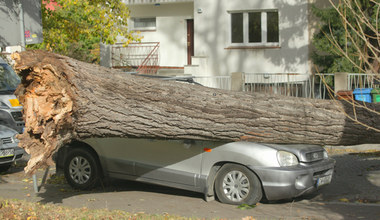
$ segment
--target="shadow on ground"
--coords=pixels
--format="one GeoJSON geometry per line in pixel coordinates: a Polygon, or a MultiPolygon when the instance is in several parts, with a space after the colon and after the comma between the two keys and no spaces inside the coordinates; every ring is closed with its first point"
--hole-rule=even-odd
{"type": "MultiPolygon", "coordinates": [[[[39,203],[52,203],[57,204],[62,203],[65,198],[69,198],[74,196],[97,193],[107,193],[130,192],[148,192],[157,194],[174,195],[179,196],[196,198],[203,199],[203,194],[179,189],[171,188],[163,186],[142,183],[140,182],[131,181],[116,179],[110,179],[91,190],[77,190],[72,188],[66,183],[56,183],[51,184],[48,183],[43,186],[44,190],[37,195],[43,199],[39,203]]],[[[54,178],[60,179],[65,182],[63,179],[63,175],[60,174],[54,178]]]]}

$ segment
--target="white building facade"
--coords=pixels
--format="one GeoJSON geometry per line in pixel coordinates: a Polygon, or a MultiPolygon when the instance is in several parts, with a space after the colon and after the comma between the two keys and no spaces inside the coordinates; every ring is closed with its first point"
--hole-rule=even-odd
{"type": "Polygon", "coordinates": [[[309,60],[310,42],[310,0],[201,0],[124,0],[131,12],[130,30],[140,31],[142,42],[160,42],[159,57],[159,67],[164,68],[173,68],[184,69],[184,73],[196,76],[220,76],[230,75],[235,72],[254,73],[298,73],[307,74],[311,73],[311,65],[309,60]]]}

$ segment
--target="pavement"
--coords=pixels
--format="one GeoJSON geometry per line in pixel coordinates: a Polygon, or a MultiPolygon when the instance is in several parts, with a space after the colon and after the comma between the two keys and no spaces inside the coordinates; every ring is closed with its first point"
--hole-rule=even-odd
{"type": "Polygon", "coordinates": [[[322,197],[323,195],[322,201],[339,201],[344,202],[365,203],[376,204],[380,205],[380,144],[363,144],[365,145],[345,146],[326,146],[330,156],[336,160],[336,165],[333,179],[331,184],[323,190],[322,197]]]}
{"type": "MultiPolygon", "coordinates": [[[[54,168],[50,169],[47,183],[42,186],[39,193],[34,193],[32,178],[24,175],[23,168],[25,160],[13,167],[6,173],[0,176],[0,198],[19,199],[46,204],[53,204],[77,208],[86,207],[92,209],[101,209],[122,210],[132,213],[144,212],[150,214],[161,214],[168,213],[172,215],[210,219],[312,219],[380,219],[380,145],[360,145],[356,146],[327,146],[328,154],[336,160],[336,167],[333,178],[330,184],[311,194],[290,200],[259,203],[254,209],[240,209],[233,205],[222,204],[217,201],[205,202],[202,194],[160,186],[146,184],[121,180],[112,180],[109,185],[89,191],[80,191],[74,190],[67,184],[61,176],[56,174],[54,168]]],[[[42,169],[36,173],[40,184],[44,173],[42,169]]]]}

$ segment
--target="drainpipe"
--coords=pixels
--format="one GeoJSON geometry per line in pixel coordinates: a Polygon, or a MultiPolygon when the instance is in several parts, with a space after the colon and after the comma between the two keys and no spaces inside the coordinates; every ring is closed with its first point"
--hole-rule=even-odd
{"type": "Polygon", "coordinates": [[[21,43],[20,41],[21,45],[21,51],[24,51],[25,49],[26,44],[25,41],[25,35],[24,18],[24,14],[22,6],[21,0],[18,1],[19,5],[18,3],[19,11],[19,17],[20,27],[21,43]]]}

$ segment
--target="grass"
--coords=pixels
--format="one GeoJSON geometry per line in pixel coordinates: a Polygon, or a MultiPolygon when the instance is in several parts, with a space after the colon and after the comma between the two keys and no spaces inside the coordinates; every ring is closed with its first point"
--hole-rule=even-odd
{"type": "Polygon", "coordinates": [[[69,219],[78,220],[105,219],[109,220],[118,219],[138,220],[153,219],[161,220],[180,219],[186,220],[192,218],[188,218],[177,216],[172,216],[168,214],[156,215],[151,215],[143,213],[137,213],[133,214],[126,212],[118,210],[97,209],[79,208],[72,208],[64,207],[56,205],[35,203],[25,201],[21,200],[9,200],[0,198],[0,219],[6,220],[10,219],[15,220],[32,220],[36,219],[40,220],[47,219],[69,219]]]}

